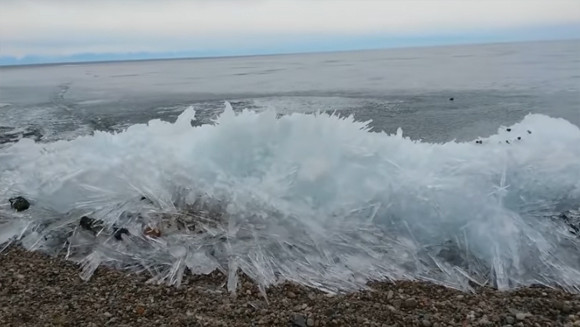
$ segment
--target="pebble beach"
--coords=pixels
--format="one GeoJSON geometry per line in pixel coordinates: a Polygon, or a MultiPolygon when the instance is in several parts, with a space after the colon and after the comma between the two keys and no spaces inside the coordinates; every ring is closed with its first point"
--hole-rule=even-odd
{"type": "Polygon", "coordinates": [[[369,290],[340,295],[330,295],[289,283],[269,288],[266,300],[254,285],[243,277],[235,297],[226,291],[226,278],[218,273],[205,276],[186,276],[180,288],[147,283],[148,275],[137,275],[101,267],[89,281],[80,280],[78,266],[72,262],[13,246],[0,253],[0,326],[245,326],[412,326],[433,327],[456,326],[498,326],[505,327],[538,326],[580,326],[580,296],[548,288],[526,288],[508,292],[502,292],[488,288],[478,288],[475,293],[470,294],[424,282],[378,282],[369,284],[369,290]]]}

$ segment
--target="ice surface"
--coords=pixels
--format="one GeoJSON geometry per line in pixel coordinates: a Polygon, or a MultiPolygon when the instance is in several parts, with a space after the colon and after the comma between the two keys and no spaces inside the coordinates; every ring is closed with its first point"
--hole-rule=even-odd
{"type": "Polygon", "coordinates": [[[577,291],[580,284],[580,242],[563,221],[548,217],[580,205],[580,129],[564,120],[530,114],[508,132],[506,126],[482,142],[432,144],[410,140],[399,130],[396,135],[369,132],[366,123],[327,114],[291,114],[277,118],[275,111],[234,113],[229,104],[214,125],[191,126],[196,114],[193,108],[185,110],[174,124],[157,120],[127,128],[122,134],[101,133],[42,145],[26,139],[0,150],[0,200],[5,204],[10,196],[21,195],[31,200],[32,208],[20,214],[0,205],[0,244],[18,240],[28,249],[64,253],[82,266],[81,276],[87,280],[100,264],[152,274],[151,282],[179,285],[184,273],[206,274],[217,269],[228,275],[228,288],[235,293],[239,272],[245,273],[263,287],[287,280],[334,293],[361,288],[371,279],[413,279],[426,280],[469,291],[471,282],[507,289],[530,284],[542,284],[577,291]],[[82,216],[90,217],[95,223],[89,229],[79,225],[82,216]],[[128,233],[115,234],[124,227],[128,233]]]}

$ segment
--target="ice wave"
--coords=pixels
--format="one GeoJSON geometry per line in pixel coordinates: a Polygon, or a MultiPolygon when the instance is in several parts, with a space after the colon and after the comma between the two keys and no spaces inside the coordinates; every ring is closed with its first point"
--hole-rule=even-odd
{"type": "Polygon", "coordinates": [[[0,206],[0,245],[17,239],[30,250],[62,251],[82,265],[82,278],[89,278],[98,266],[104,264],[135,271],[149,271],[154,281],[179,284],[185,272],[208,273],[217,269],[228,275],[228,289],[235,291],[239,272],[245,273],[263,288],[286,279],[333,293],[360,288],[369,280],[423,279],[468,291],[471,282],[491,285],[504,289],[537,283],[576,291],[580,281],[579,241],[562,222],[548,217],[580,204],[580,129],[564,120],[533,114],[508,129],[502,126],[497,133],[481,142],[432,144],[404,138],[401,129],[394,135],[369,132],[367,123],[327,114],[293,114],[277,117],[275,111],[234,113],[228,103],[214,125],[194,126],[195,110],[188,107],[174,123],[155,120],[115,133],[100,132],[68,141],[40,144],[24,139],[0,152],[0,194],[6,198],[20,194],[32,200],[32,209],[19,213],[0,206]],[[97,229],[81,228],[79,221],[84,215],[103,225],[97,229]],[[126,228],[126,234],[118,235],[119,228],[126,228]]]}

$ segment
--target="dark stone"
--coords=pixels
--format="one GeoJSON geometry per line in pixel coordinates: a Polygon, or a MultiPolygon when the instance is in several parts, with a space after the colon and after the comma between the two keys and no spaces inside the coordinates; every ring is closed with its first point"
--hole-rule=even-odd
{"type": "Polygon", "coordinates": [[[79,225],[85,229],[90,230],[91,230],[91,227],[94,221],[94,219],[84,216],[82,217],[81,217],[79,225]]]}
{"type": "Polygon", "coordinates": [[[528,134],[532,134],[533,133],[529,130],[527,130],[528,134]]]}
{"type": "Polygon", "coordinates": [[[12,209],[13,209],[19,212],[27,210],[30,206],[30,202],[23,197],[21,196],[16,196],[18,197],[10,198],[9,201],[12,209]]]}
{"type": "Polygon", "coordinates": [[[521,140],[521,137],[518,136],[517,139],[520,140],[521,140]]]}
{"type": "Polygon", "coordinates": [[[114,231],[114,237],[118,240],[122,240],[122,235],[124,234],[126,235],[130,235],[128,229],[126,228],[115,228],[114,231]]]}
{"type": "Polygon", "coordinates": [[[305,316],[300,314],[293,314],[290,320],[290,326],[295,327],[307,327],[307,321],[305,316]]]}
{"type": "Polygon", "coordinates": [[[507,130],[506,128],[507,132],[511,132],[511,128],[507,128],[507,130]]]}
{"type": "Polygon", "coordinates": [[[81,217],[79,225],[84,229],[93,232],[95,235],[98,231],[98,229],[103,227],[103,223],[102,221],[93,219],[86,216],[82,216],[84,217],[81,217]]]}
{"type": "Polygon", "coordinates": [[[468,285],[471,287],[475,289],[476,288],[482,287],[481,286],[481,285],[471,280],[468,280],[468,285]]]}
{"type": "Polygon", "coordinates": [[[450,96],[449,101],[454,101],[454,99],[455,98],[451,97],[450,96]]]}
{"type": "Polygon", "coordinates": [[[530,284],[528,287],[532,289],[550,289],[549,287],[542,284],[533,283],[534,284],[530,284]]]}
{"type": "Polygon", "coordinates": [[[153,202],[153,201],[148,198],[144,196],[141,196],[140,199],[140,201],[144,201],[151,205],[155,204],[153,202]]]}
{"type": "Polygon", "coordinates": [[[570,314],[573,310],[573,308],[569,302],[564,302],[562,305],[561,312],[565,314],[570,314]]]}
{"type": "Polygon", "coordinates": [[[415,309],[417,306],[417,300],[412,297],[410,297],[405,300],[403,304],[404,308],[409,309],[415,309]]]}
{"type": "Polygon", "coordinates": [[[450,240],[448,240],[441,245],[441,249],[437,253],[437,257],[444,260],[448,263],[452,265],[461,267],[465,266],[466,262],[461,250],[456,243],[450,240]]]}
{"type": "Polygon", "coordinates": [[[508,140],[504,141],[508,144],[510,144],[510,142],[508,140]]]}
{"type": "Polygon", "coordinates": [[[324,313],[328,318],[332,318],[339,312],[336,309],[332,308],[327,308],[324,312],[324,313]]]}

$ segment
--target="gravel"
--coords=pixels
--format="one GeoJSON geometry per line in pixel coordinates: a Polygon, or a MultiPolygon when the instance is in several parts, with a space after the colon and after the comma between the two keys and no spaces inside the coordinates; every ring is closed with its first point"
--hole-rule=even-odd
{"type": "Polygon", "coordinates": [[[501,292],[486,288],[477,289],[474,295],[423,282],[380,282],[369,284],[373,290],[333,296],[288,283],[267,289],[267,302],[252,283],[243,277],[236,297],[230,296],[225,287],[225,277],[218,273],[205,276],[187,276],[180,288],[145,283],[148,277],[100,267],[91,280],[86,283],[79,278],[79,268],[73,263],[16,247],[12,247],[0,254],[0,326],[259,326],[416,326],[433,327],[456,326],[466,327],[485,326],[517,327],[526,326],[580,326],[580,296],[545,288],[526,288],[508,292],[501,292]]]}

